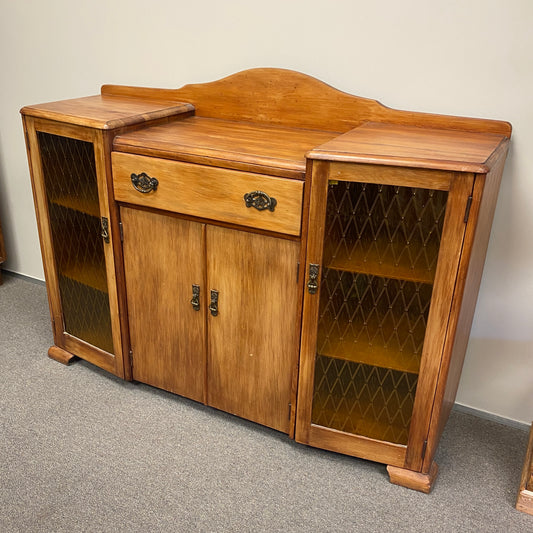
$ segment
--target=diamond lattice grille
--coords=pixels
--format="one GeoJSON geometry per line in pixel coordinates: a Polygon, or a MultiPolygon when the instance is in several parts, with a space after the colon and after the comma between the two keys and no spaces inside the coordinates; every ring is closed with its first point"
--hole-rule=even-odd
{"type": "Polygon", "coordinates": [[[316,378],[313,402],[312,421],[315,424],[380,440],[403,444],[407,443],[408,435],[418,375],[318,355],[316,361],[316,378]]]}
{"type": "Polygon", "coordinates": [[[330,187],[328,192],[326,244],[324,262],[341,268],[385,275],[390,277],[428,282],[433,281],[438,255],[448,192],[423,189],[350,182],[341,182],[330,187]]]}
{"type": "Polygon", "coordinates": [[[320,303],[312,423],[395,443],[406,444],[421,360],[447,200],[447,192],[373,184],[346,182],[334,183],[329,186],[326,219],[326,232],[320,292],[320,303]]]}
{"type": "Polygon", "coordinates": [[[109,303],[103,244],[101,235],[94,149],[92,143],[45,133],[38,132],[43,174],[47,196],[54,257],[59,276],[58,281],[63,313],[65,331],[111,353],[113,352],[109,303]]]}

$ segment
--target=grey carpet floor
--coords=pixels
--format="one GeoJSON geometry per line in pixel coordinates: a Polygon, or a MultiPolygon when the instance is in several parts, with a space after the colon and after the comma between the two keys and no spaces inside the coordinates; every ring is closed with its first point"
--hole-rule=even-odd
{"type": "Polygon", "coordinates": [[[0,532],[348,532],[533,532],[533,518],[513,509],[528,437],[524,430],[453,411],[436,457],[441,470],[432,493],[427,495],[389,484],[385,466],[299,445],[276,432],[148,386],[124,382],[81,360],[68,368],[45,356],[52,341],[44,286],[6,274],[0,293],[0,532]]]}

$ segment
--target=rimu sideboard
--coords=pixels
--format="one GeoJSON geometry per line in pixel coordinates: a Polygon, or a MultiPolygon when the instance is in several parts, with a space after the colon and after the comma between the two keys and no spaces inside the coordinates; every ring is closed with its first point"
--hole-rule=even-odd
{"type": "Polygon", "coordinates": [[[99,95],[24,107],[22,111],[54,336],[49,356],[64,363],[80,357],[122,378],[147,383],[278,430],[301,443],[386,464],[392,482],[429,493],[438,470],[433,458],[456,394],[473,315],[499,187],[511,133],[508,122],[391,110],[378,102],[346,94],[302,73],[277,69],[251,69],[214,82],[167,89],[104,85],[99,95]]]}

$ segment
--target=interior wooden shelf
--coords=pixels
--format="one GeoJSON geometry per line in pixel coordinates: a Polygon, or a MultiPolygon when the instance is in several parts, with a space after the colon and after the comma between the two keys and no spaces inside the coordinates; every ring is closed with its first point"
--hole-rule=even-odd
{"type": "Polygon", "coordinates": [[[60,274],[75,281],[104,293],[108,294],[107,278],[104,265],[95,263],[80,263],[72,264],[60,271],[60,274]]]}
{"type": "Polygon", "coordinates": [[[435,269],[430,270],[422,268],[415,268],[406,261],[402,261],[395,264],[383,261],[383,254],[379,254],[376,250],[370,250],[364,254],[350,255],[346,253],[337,254],[325,267],[342,271],[363,273],[382,277],[429,284],[433,283],[435,275],[435,269]]]}
{"type": "Polygon", "coordinates": [[[99,218],[100,216],[100,211],[98,202],[98,198],[92,199],[87,199],[87,195],[85,194],[79,196],[67,195],[65,194],[51,199],[51,202],[55,204],[66,208],[71,209],[99,218]]]}
{"type": "Polygon", "coordinates": [[[327,347],[320,351],[320,355],[368,365],[383,368],[415,374],[418,374],[420,363],[420,356],[411,352],[402,351],[384,346],[362,342],[358,342],[353,338],[345,338],[341,340],[331,340],[327,343],[327,347]]]}

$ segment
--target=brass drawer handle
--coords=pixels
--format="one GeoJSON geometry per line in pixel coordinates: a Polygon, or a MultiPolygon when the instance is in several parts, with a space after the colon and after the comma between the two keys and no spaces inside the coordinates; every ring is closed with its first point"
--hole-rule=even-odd
{"type": "Polygon", "coordinates": [[[138,191],[142,193],[148,193],[151,191],[156,191],[159,184],[157,179],[149,176],[144,172],[138,175],[134,173],[131,174],[131,181],[134,188],[138,191]]]}
{"type": "Polygon", "coordinates": [[[212,316],[216,317],[218,314],[218,298],[219,294],[217,290],[211,290],[210,293],[211,302],[209,308],[210,311],[212,316]]]}
{"type": "Polygon", "coordinates": [[[196,312],[200,310],[200,286],[193,283],[192,288],[192,295],[191,304],[193,308],[196,312]]]}
{"type": "Polygon", "coordinates": [[[272,212],[273,212],[277,203],[276,199],[261,191],[254,191],[246,194],[244,196],[246,207],[253,207],[260,211],[267,209],[272,212]]]}

